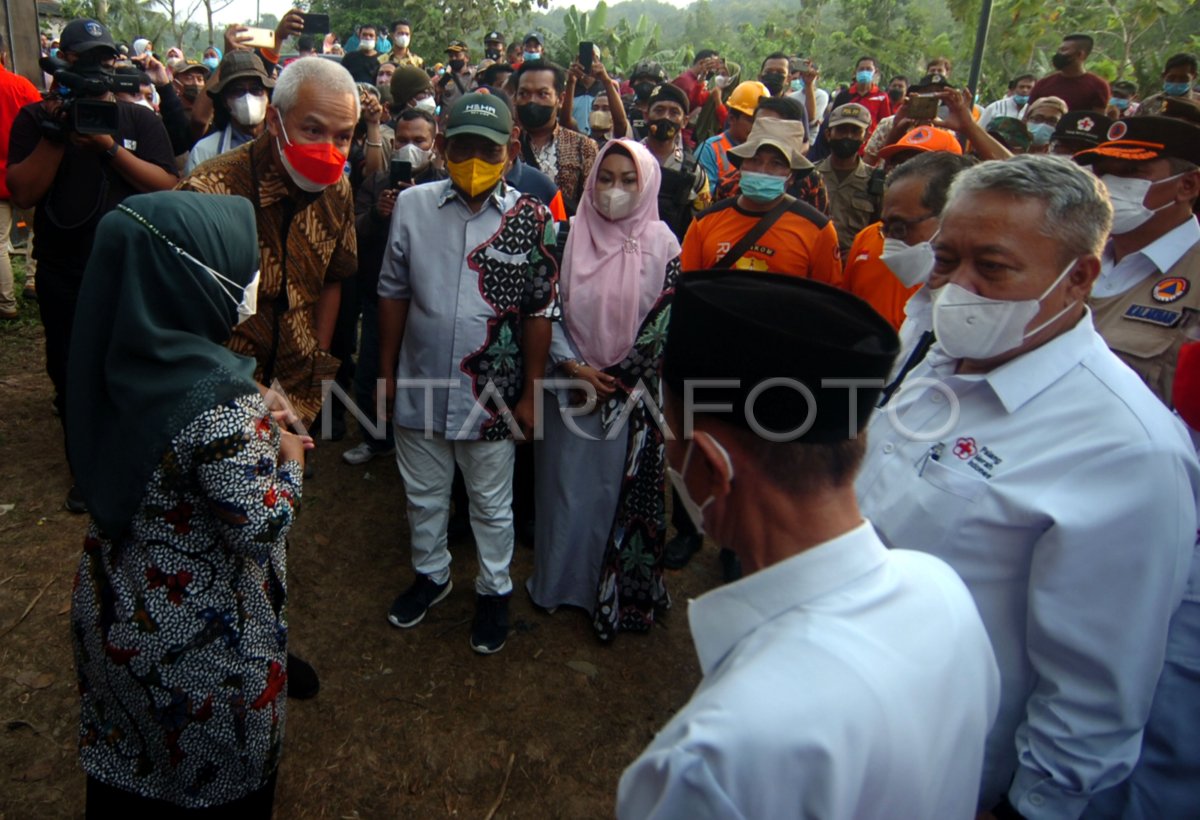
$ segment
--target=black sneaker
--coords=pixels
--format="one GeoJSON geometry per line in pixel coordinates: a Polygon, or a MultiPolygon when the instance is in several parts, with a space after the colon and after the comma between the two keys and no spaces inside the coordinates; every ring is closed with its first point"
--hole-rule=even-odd
{"type": "Polygon", "coordinates": [[[311,665],[288,652],[287,657],[287,670],[288,698],[298,700],[306,700],[315,697],[319,691],[319,678],[311,665]]]}
{"type": "Polygon", "coordinates": [[[684,568],[695,553],[701,548],[703,537],[700,533],[686,535],[678,535],[666,544],[664,551],[664,566],[669,569],[675,570],[684,568]]]}
{"type": "Polygon", "coordinates": [[[436,584],[429,576],[418,573],[415,581],[406,591],[396,598],[388,614],[388,619],[391,624],[400,628],[410,628],[419,623],[425,616],[430,607],[444,599],[452,589],[452,582],[449,578],[444,584],[436,584]]]}
{"type": "Polygon", "coordinates": [[[86,502],[82,493],[76,485],[72,485],[67,495],[65,502],[65,506],[68,511],[74,514],[83,514],[88,512],[86,502]]]}
{"type": "Polygon", "coordinates": [[[509,595],[498,596],[479,594],[477,598],[477,606],[471,632],[470,644],[473,650],[481,654],[492,654],[500,651],[505,644],[509,626],[508,613],[509,595]]]}

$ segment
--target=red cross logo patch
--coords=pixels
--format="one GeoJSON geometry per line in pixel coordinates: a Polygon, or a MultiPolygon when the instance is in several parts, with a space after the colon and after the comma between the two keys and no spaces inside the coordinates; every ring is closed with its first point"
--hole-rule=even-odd
{"type": "Polygon", "coordinates": [[[977,447],[976,442],[973,438],[965,437],[957,439],[953,452],[960,460],[966,460],[974,456],[977,452],[977,447]]]}

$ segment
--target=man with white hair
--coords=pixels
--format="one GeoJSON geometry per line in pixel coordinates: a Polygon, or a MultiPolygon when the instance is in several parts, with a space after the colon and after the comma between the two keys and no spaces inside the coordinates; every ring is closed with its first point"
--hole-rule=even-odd
{"type": "MultiPolygon", "coordinates": [[[[305,58],[289,64],[278,77],[266,116],[266,131],[255,140],[203,164],[180,184],[184,190],[242,196],[254,203],[262,267],[255,314],[237,326],[228,347],[257,360],[256,381],[269,387],[278,381],[304,426],[313,424],[322,403],[322,382],[333,380],[340,362],[328,353],[340,304],[341,282],[357,270],[356,241],[352,192],[345,175],[347,156],[359,113],[359,96],[353,78],[335,62],[305,58]]],[[[289,656],[289,696],[302,698],[315,696],[318,682],[311,668],[289,656]]]]}
{"type": "Polygon", "coordinates": [[[1099,273],[1104,240],[1112,220],[1112,208],[1098,178],[1056,156],[1023,156],[966,169],[955,179],[934,240],[934,274],[949,279],[933,300],[934,346],[869,425],[866,461],[856,485],[861,508],[889,547],[919,550],[941,557],[960,574],[975,598],[995,651],[1002,679],[1000,712],[987,744],[979,806],[997,817],[1076,818],[1095,793],[1124,779],[1137,761],[1141,738],[1163,662],[1169,621],[1180,602],[1195,539],[1200,466],[1181,426],[1138,377],[1113,354],[1097,332],[1086,300],[1099,273]]]}

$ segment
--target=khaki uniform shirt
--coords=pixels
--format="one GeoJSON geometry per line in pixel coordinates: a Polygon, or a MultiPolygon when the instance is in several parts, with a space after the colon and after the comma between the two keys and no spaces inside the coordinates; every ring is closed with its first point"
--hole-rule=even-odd
{"type": "Polygon", "coordinates": [[[860,161],[858,167],[841,179],[832,165],[830,158],[826,158],[815,167],[823,179],[828,193],[829,213],[838,234],[839,246],[844,257],[860,231],[878,219],[879,198],[870,196],[867,189],[873,168],[860,161]]]}

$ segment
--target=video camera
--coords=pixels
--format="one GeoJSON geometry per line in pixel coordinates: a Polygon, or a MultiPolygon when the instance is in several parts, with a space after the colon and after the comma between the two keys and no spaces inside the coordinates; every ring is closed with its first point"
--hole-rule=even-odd
{"type": "Polygon", "coordinates": [[[116,136],[119,129],[119,114],[116,102],[98,99],[110,92],[127,91],[137,93],[139,89],[138,77],[131,75],[119,75],[99,65],[88,65],[78,69],[55,57],[45,57],[38,61],[43,71],[52,75],[56,83],[55,92],[61,103],[57,117],[44,123],[43,129],[49,131],[57,130],[60,135],[71,132],[87,135],[98,134],[116,136]]]}

